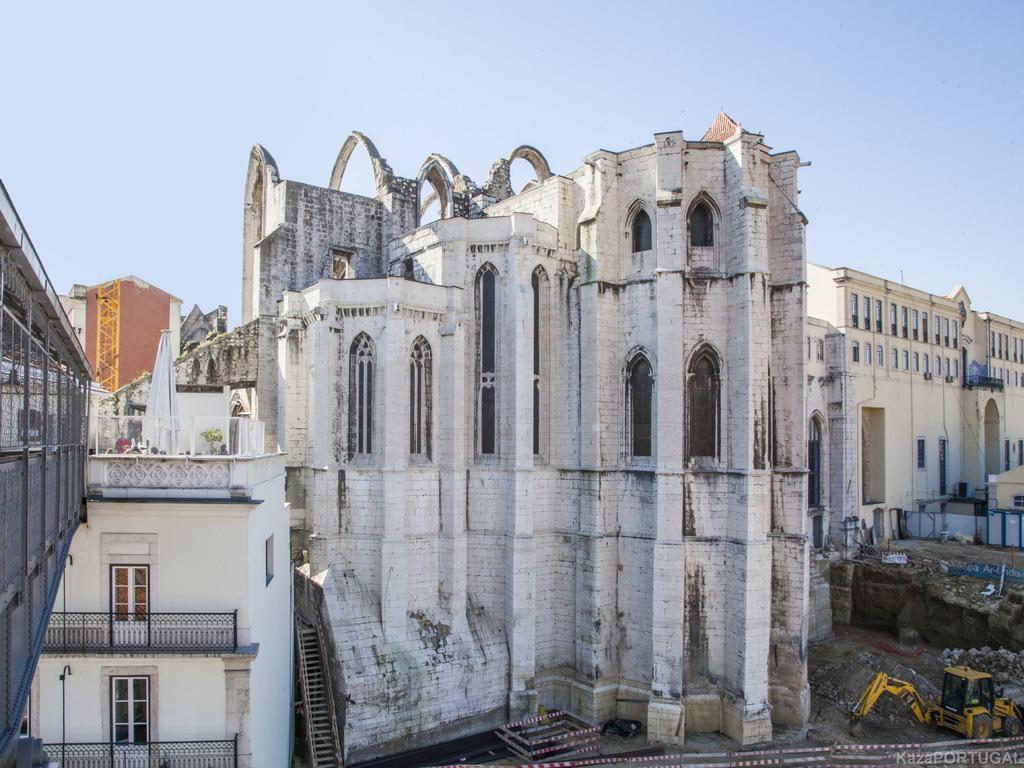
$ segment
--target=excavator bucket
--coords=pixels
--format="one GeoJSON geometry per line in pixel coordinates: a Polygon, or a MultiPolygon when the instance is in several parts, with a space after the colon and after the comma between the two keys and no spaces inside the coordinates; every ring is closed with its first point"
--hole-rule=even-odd
{"type": "Polygon", "coordinates": [[[861,718],[851,717],[848,730],[850,735],[858,738],[863,736],[864,732],[863,726],[861,718]]]}

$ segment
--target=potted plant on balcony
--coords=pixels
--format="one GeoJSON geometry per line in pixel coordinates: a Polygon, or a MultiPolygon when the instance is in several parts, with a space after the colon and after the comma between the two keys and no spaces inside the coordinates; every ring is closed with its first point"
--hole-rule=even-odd
{"type": "Polygon", "coordinates": [[[210,454],[218,454],[218,445],[223,445],[223,433],[219,428],[211,427],[200,433],[201,438],[208,443],[210,454]]]}

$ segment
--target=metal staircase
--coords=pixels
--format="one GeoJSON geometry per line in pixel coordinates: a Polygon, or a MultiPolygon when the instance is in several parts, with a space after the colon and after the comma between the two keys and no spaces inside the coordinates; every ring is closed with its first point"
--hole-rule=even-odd
{"type": "Polygon", "coordinates": [[[308,753],[312,768],[342,768],[342,752],[334,710],[334,704],[327,662],[319,626],[311,626],[296,615],[297,653],[298,668],[306,730],[308,753]]]}

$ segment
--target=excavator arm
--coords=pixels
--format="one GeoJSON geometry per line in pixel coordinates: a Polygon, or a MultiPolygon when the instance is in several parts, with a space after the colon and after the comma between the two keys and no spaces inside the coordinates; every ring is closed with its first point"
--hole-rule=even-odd
{"type": "Polygon", "coordinates": [[[862,695],[851,716],[851,727],[856,728],[860,720],[869,714],[883,695],[889,694],[901,700],[921,723],[928,723],[928,706],[913,684],[905,681],[890,677],[882,671],[874,676],[862,695]]]}

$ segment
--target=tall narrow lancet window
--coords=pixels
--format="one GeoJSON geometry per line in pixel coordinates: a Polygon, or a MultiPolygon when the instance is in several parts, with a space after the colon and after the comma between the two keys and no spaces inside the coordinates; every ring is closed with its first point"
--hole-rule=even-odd
{"type": "Polygon", "coordinates": [[[349,423],[351,452],[355,454],[372,454],[374,396],[373,390],[374,378],[374,349],[371,341],[366,334],[359,334],[353,342],[350,352],[350,416],[349,423]]]}
{"type": "Polygon", "coordinates": [[[642,354],[635,357],[627,369],[627,402],[629,441],[630,452],[633,457],[652,457],[653,387],[653,371],[647,358],[642,354]]]}
{"type": "Polygon", "coordinates": [[[719,444],[720,399],[719,394],[720,385],[719,368],[716,356],[709,350],[704,350],[697,355],[690,365],[687,390],[688,400],[688,442],[688,457],[717,457],[719,444]]]}
{"type": "Polygon", "coordinates": [[[497,275],[494,267],[488,264],[482,267],[477,278],[477,298],[479,359],[478,405],[478,448],[481,455],[496,454],[496,424],[497,414],[496,391],[496,371],[497,275]]]}
{"type": "Polygon", "coordinates": [[[703,199],[692,209],[689,220],[690,240],[691,247],[708,247],[714,245],[714,218],[710,207],[703,199]]]}
{"type": "Polygon", "coordinates": [[[813,507],[821,506],[822,495],[821,490],[821,453],[822,433],[820,423],[816,416],[810,420],[807,454],[808,470],[808,506],[813,507]]]}
{"type": "Polygon", "coordinates": [[[652,224],[649,216],[646,211],[641,208],[636,213],[633,219],[632,226],[632,251],[633,253],[651,250],[652,246],[652,224]]]}
{"type": "Polygon", "coordinates": [[[542,455],[546,448],[544,438],[547,414],[546,403],[546,382],[544,377],[548,376],[546,354],[547,344],[547,322],[546,303],[548,278],[543,268],[538,266],[534,271],[531,278],[534,323],[533,334],[533,452],[536,457],[542,455]]]}
{"type": "Polygon", "coordinates": [[[410,454],[431,457],[431,350],[429,344],[422,336],[413,343],[409,364],[409,408],[410,454]]]}

